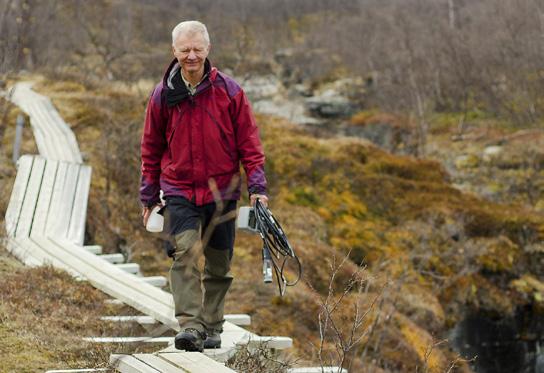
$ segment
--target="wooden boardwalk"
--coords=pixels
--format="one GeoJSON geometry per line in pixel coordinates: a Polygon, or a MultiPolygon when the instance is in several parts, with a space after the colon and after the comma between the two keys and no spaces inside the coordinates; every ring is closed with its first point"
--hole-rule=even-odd
{"type": "MultiPolygon", "coordinates": [[[[90,166],[84,165],[75,136],[54,108],[49,99],[33,91],[30,83],[17,83],[11,100],[30,116],[30,120],[40,155],[25,155],[19,158],[17,175],[5,217],[8,250],[27,265],[34,266],[49,264],[67,271],[78,278],[87,280],[95,287],[172,329],[180,330],[174,315],[172,295],[149,283],[165,284],[160,278],[147,279],[128,272],[134,269],[138,272],[137,264],[121,264],[119,256],[100,256],[101,249],[95,246],[83,247],[87,206],[92,171],[90,166]]],[[[206,350],[204,354],[181,352],[169,347],[155,354],[125,355],[112,355],[111,364],[120,372],[232,372],[221,364],[234,354],[238,345],[265,341],[273,349],[289,348],[292,344],[292,339],[284,337],[261,337],[229,322],[225,322],[222,349],[206,350]]],[[[172,343],[174,338],[166,338],[167,343],[172,343]]]]}

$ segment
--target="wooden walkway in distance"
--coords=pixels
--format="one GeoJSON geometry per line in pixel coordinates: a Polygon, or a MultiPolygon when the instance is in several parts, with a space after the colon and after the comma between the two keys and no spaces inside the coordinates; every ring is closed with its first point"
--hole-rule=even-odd
{"type": "MultiPolygon", "coordinates": [[[[16,178],[5,217],[8,250],[24,263],[31,266],[49,264],[67,271],[74,276],[87,280],[95,287],[172,329],[180,330],[174,315],[172,295],[148,283],[145,278],[126,272],[135,265],[121,264],[117,255],[100,257],[101,248],[94,246],[84,247],[84,240],[87,204],[92,172],[91,167],[84,165],[75,136],[52,105],[49,99],[33,91],[30,83],[18,83],[15,87],[11,100],[30,116],[30,120],[40,155],[24,155],[18,161],[16,178]]],[[[261,337],[229,322],[225,322],[222,338],[222,349],[206,350],[204,354],[179,352],[171,346],[155,354],[125,355],[112,355],[111,362],[116,369],[123,372],[232,372],[221,364],[234,354],[238,345],[259,341],[267,343],[269,347],[279,349],[291,347],[292,339],[284,337],[261,337]]]]}
{"type": "Polygon", "coordinates": [[[30,117],[30,121],[39,153],[46,159],[64,161],[75,163],[83,163],[82,158],[76,138],[70,127],[66,124],[52,104],[50,99],[37,93],[31,89],[33,83],[27,82],[22,82],[15,85],[11,97],[11,101],[18,106],[30,117]]]}

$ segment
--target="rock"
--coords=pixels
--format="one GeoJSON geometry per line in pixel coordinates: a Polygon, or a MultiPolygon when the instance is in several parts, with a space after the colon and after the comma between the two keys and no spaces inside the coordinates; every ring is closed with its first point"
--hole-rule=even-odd
{"type": "Polygon", "coordinates": [[[244,80],[239,80],[246,94],[252,102],[261,100],[265,99],[269,99],[279,95],[283,91],[283,87],[281,83],[278,78],[272,75],[268,75],[264,76],[258,76],[254,77],[244,80]]]}
{"type": "Polygon", "coordinates": [[[295,124],[319,124],[320,122],[318,119],[310,117],[305,114],[304,105],[296,100],[289,101],[285,99],[270,99],[257,101],[252,104],[254,111],[263,114],[274,115],[286,119],[295,124]]]}
{"type": "Polygon", "coordinates": [[[326,118],[343,118],[350,116],[353,112],[354,109],[352,104],[349,99],[338,95],[333,90],[329,90],[318,96],[310,97],[305,100],[306,106],[311,113],[316,116],[326,118]]]}
{"type": "Polygon", "coordinates": [[[489,146],[484,149],[482,159],[486,162],[490,162],[495,159],[501,154],[503,150],[503,146],[498,146],[494,145],[496,146],[489,146]]]}
{"type": "Polygon", "coordinates": [[[414,137],[414,132],[409,129],[409,128],[396,125],[395,123],[385,122],[374,122],[366,124],[363,126],[356,126],[352,125],[345,128],[345,135],[361,137],[369,140],[375,144],[388,151],[393,153],[406,154],[411,154],[415,149],[416,143],[414,137]]]}
{"type": "Polygon", "coordinates": [[[457,157],[454,162],[457,169],[476,168],[479,164],[479,160],[477,156],[473,154],[470,154],[466,155],[462,155],[457,157]]]}

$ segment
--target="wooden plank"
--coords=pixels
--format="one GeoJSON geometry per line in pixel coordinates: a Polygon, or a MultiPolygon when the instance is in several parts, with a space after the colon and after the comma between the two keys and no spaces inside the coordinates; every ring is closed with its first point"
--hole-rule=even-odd
{"type": "Polygon", "coordinates": [[[67,239],[79,245],[83,245],[84,241],[88,200],[91,181],[91,167],[87,166],[80,166],[79,171],[72,212],[70,220],[67,239]]]}
{"type": "Polygon", "coordinates": [[[51,102],[49,101],[47,108],[52,118],[59,127],[64,134],[65,138],[69,145],[71,153],[72,162],[79,163],[83,163],[81,153],[78,144],[77,140],[74,133],[69,126],[60,115],[51,102]]]}
{"type": "Polygon", "coordinates": [[[48,265],[52,265],[58,268],[65,270],[73,276],[79,275],[73,269],[67,266],[61,261],[56,258],[51,256],[48,252],[38,245],[31,239],[27,237],[16,239],[10,239],[8,243],[8,250],[13,253],[16,257],[27,265],[31,266],[48,265]]]}
{"type": "Polygon", "coordinates": [[[52,104],[50,99],[32,90],[32,83],[26,82],[16,83],[14,93],[11,100],[27,113],[31,118],[36,117],[31,122],[39,144],[40,153],[51,159],[65,160],[71,162],[82,163],[82,159],[75,136],[69,127],[60,116],[52,104]],[[57,143],[57,146],[51,146],[51,143],[57,143]]]}
{"type": "Polygon", "coordinates": [[[289,337],[275,336],[255,336],[250,338],[248,344],[249,347],[257,347],[261,345],[265,346],[266,348],[275,349],[284,349],[291,348],[293,344],[293,340],[289,337]]]}
{"type": "Polygon", "coordinates": [[[208,373],[212,372],[217,373],[233,373],[234,371],[215,361],[201,353],[193,352],[179,352],[177,353],[159,353],[160,357],[169,361],[175,364],[179,367],[185,369],[189,372],[194,373],[208,373]]]}
{"type": "Polygon", "coordinates": [[[80,247],[67,241],[59,241],[48,237],[46,240],[42,239],[41,242],[48,246],[55,245],[56,249],[52,248],[54,255],[58,255],[58,251],[66,253],[69,258],[73,258],[77,262],[83,262],[85,269],[91,272],[98,272],[103,273],[115,279],[117,278],[117,282],[121,284],[144,294],[153,301],[161,303],[165,306],[169,307],[173,307],[173,301],[172,295],[155,287],[140,281],[140,278],[124,271],[118,268],[118,265],[113,265],[102,260],[97,256],[88,252],[80,247]]]}
{"type": "Polygon", "coordinates": [[[32,238],[52,256],[63,262],[88,280],[95,287],[137,309],[145,314],[149,315],[175,330],[179,330],[179,325],[173,314],[173,300],[171,295],[159,289],[138,280],[136,276],[129,274],[102,260],[78,246],[65,241],[61,243],[49,238],[37,238],[32,238]]]}
{"type": "Polygon", "coordinates": [[[32,127],[36,144],[39,152],[42,156],[49,157],[50,155],[50,147],[46,140],[45,134],[44,132],[34,118],[34,110],[33,106],[36,98],[35,93],[30,88],[33,83],[26,82],[16,83],[11,100],[17,105],[22,108],[25,113],[30,117],[30,123],[32,127]]]}
{"type": "Polygon", "coordinates": [[[122,263],[125,261],[125,258],[123,254],[119,253],[114,253],[116,254],[107,254],[99,255],[99,258],[113,264],[122,263]]]}
{"type": "Polygon", "coordinates": [[[242,325],[246,326],[251,324],[251,319],[249,315],[245,314],[227,314],[223,316],[225,320],[233,324],[238,326],[242,325]]]}
{"type": "Polygon", "coordinates": [[[46,373],[77,373],[98,372],[107,372],[111,370],[107,368],[84,368],[82,369],[72,369],[52,370],[48,370],[44,372],[46,373]]]}
{"type": "Polygon", "coordinates": [[[46,224],[55,182],[59,162],[55,161],[47,161],[46,164],[37,204],[30,235],[44,235],[46,224]]]}
{"type": "Polygon", "coordinates": [[[39,194],[45,166],[45,159],[40,157],[36,157],[33,162],[32,171],[28,183],[18,224],[15,233],[15,237],[29,236],[39,194]]]}
{"type": "Polygon", "coordinates": [[[63,160],[59,156],[59,147],[56,141],[54,136],[52,136],[48,133],[49,129],[43,124],[43,120],[41,116],[39,103],[38,100],[34,99],[27,98],[29,111],[30,120],[36,140],[37,142],[39,138],[43,139],[41,141],[44,147],[39,149],[42,156],[48,159],[55,160],[63,160]]]}
{"type": "Polygon", "coordinates": [[[308,367],[292,368],[288,370],[287,369],[287,373],[347,373],[349,372],[345,369],[341,369],[340,367],[324,366],[326,367],[308,367]]]}
{"type": "Polygon", "coordinates": [[[186,370],[174,365],[168,360],[152,354],[134,354],[133,356],[137,359],[153,367],[163,373],[183,373],[188,371],[186,370]]]}
{"type": "Polygon", "coordinates": [[[130,355],[123,355],[111,354],[109,363],[113,368],[123,373],[161,373],[157,370],[130,355]]]}
{"type": "Polygon", "coordinates": [[[31,113],[31,120],[34,124],[34,126],[40,129],[46,143],[48,154],[43,156],[49,159],[56,160],[69,160],[65,155],[66,144],[62,140],[63,134],[53,125],[49,121],[46,115],[43,102],[45,98],[41,97],[37,97],[32,99],[30,106],[32,108],[31,113]]]}
{"type": "Polygon", "coordinates": [[[32,267],[39,266],[43,264],[43,259],[40,255],[40,252],[36,252],[31,250],[32,246],[28,246],[18,240],[14,238],[8,238],[6,248],[6,249],[20,261],[26,265],[32,267]]]}
{"type": "Polygon", "coordinates": [[[100,317],[100,320],[110,322],[122,323],[129,322],[135,322],[142,325],[153,325],[157,323],[157,320],[149,316],[133,316],[127,315],[129,316],[104,316],[100,317]]]}
{"type": "Polygon", "coordinates": [[[34,157],[29,155],[23,155],[18,161],[18,168],[16,178],[12,190],[11,196],[5,216],[5,226],[8,237],[14,236],[19,218],[32,168],[34,157]]]}
{"type": "Polygon", "coordinates": [[[96,255],[98,255],[102,254],[103,250],[102,246],[98,245],[85,245],[81,247],[85,248],[84,249],[96,255]]]}
{"type": "Polygon", "coordinates": [[[78,174],[80,165],[68,163],[65,181],[63,187],[61,205],[60,210],[55,212],[57,223],[54,230],[50,234],[51,236],[57,238],[66,238],[67,236],[74,203],[78,174]]]}
{"type": "Polygon", "coordinates": [[[116,267],[128,273],[133,274],[137,274],[140,272],[140,268],[139,264],[135,263],[118,263],[120,264],[115,264],[116,267]]]}
{"type": "Polygon", "coordinates": [[[81,339],[85,340],[84,341],[96,343],[149,343],[164,344],[168,344],[173,343],[174,337],[86,337],[81,339]]]}
{"type": "Polygon", "coordinates": [[[56,228],[57,224],[59,224],[58,217],[61,211],[63,203],[64,193],[63,195],[65,181],[68,168],[68,162],[59,162],[56,176],[51,199],[50,207],[48,213],[46,224],[45,233],[47,235],[52,235],[56,228]]]}
{"type": "Polygon", "coordinates": [[[142,281],[147,283],[153,286],[161,288],[166,286],[168,282],[167,278],[163,276],[147,276],[141,278],[142,281]]]}
{"type": "Polygon", "coordinates": [[[62,154],[62,159],[74,163],[74,159],[72,151],[72,147],[65,134],[62,128],[63,121],[58,122],[55,117],[51,116],[51,109],[55,110],[52,105],[51,101],[48,97],[40,95],[40,101],[39,99],[41,113],[44,120],[44,125],[47,125],[50,131],[50,135],[55,135],[55,140],[59,145],[59,149],[62,154]]]}

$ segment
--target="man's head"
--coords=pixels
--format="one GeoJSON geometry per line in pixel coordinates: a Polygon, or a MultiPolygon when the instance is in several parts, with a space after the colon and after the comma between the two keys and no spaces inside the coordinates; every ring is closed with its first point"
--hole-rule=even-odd
{"type": "Polygon", "coordinates": [[[180,64],[184,72],[189,75],[196,75],[203,72],[205,60],[209,53],[211,47],[208,33],[205,25],[197,21],[186,21],[178,24],[172,31],[172,46],[174,55],[180,64]]]}

